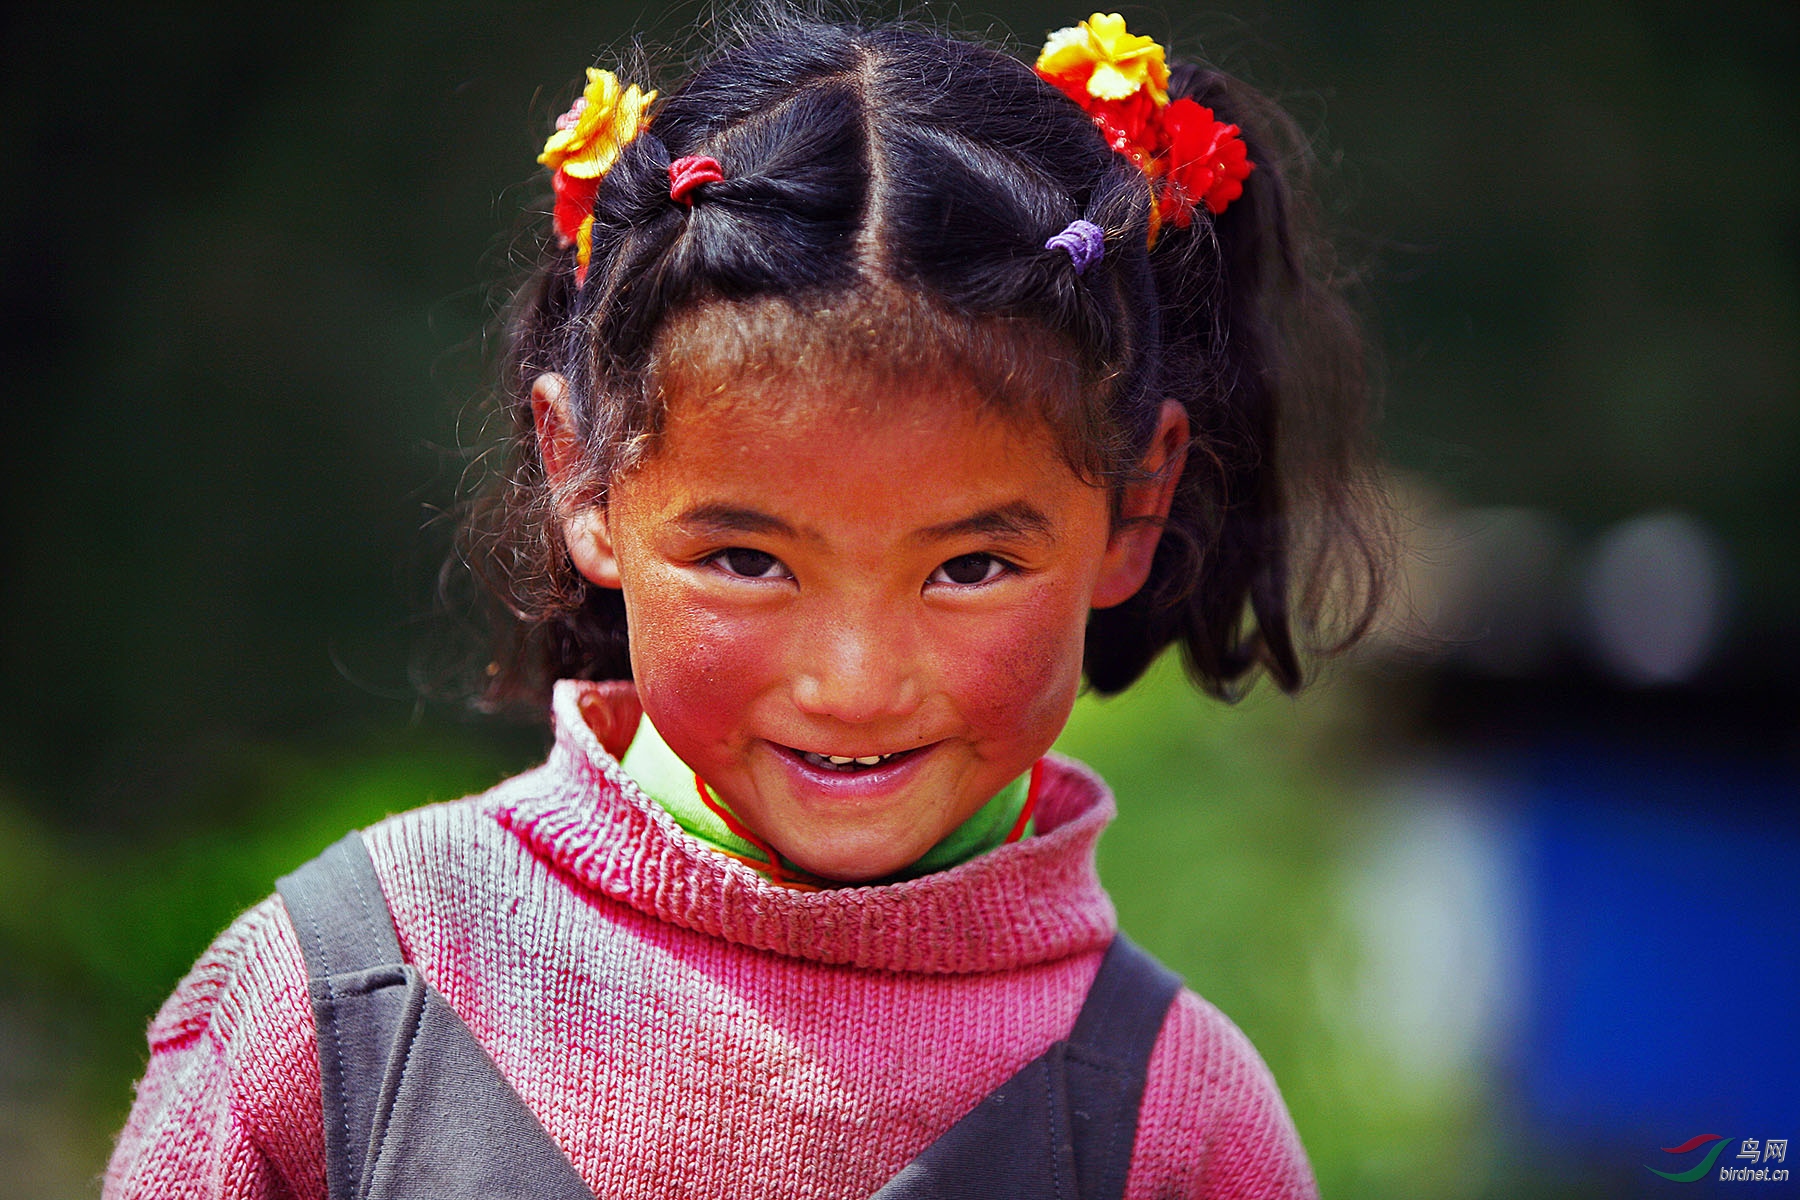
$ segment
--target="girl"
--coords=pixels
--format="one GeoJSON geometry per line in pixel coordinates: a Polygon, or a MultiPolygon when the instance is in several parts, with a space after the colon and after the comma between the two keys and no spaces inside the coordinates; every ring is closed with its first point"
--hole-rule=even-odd
{"type": "Polygon", "coordinates": [[[108,1195],[364,1196],[1305,1196],[1315,1185],[1269,1072],[1227,1019],[1119,939],[1092,860],[1111,796],[1081,765],[1046,757],[1082,684],[1117,692],[1178,642],[1200,687],[1227,694],[1264,669],[1289,690],[1301,680],[1294,630],[1316,624],[1342,561],[1370,563],[1355,521],[1360,390],[1354,333],[1302,223],[1307,209],[1283,167],[1280,115],[1224,75],[1165,62],[1160,47],[1099,14],[1052,36],[1034,70],[993,50],[906,28],[861,28],[766,16],[665,97],[597,72],[547,145],[557,238],[515,305],[506,382],[516,434],[511,468],[470,522],[469,554],[509,616],[489,699],[547,698],[556,740],[547,763],[483,795],[394,817],[336,846],[222,934],[150,1026],[152,1057],[108,1174],[108,1195]]]}

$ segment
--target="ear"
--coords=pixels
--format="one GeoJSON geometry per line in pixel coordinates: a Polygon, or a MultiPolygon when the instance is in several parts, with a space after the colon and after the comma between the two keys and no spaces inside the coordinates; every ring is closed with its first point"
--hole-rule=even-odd
{"type": "Polygon", "coordinates": [[[596,585],[618,589],[621,585],[604,503],[592,495],[591,483],[584,477],[582,445],[569,410],[569,387],[565,376],[547,372],[536,377],[531,388],[531,403],[539,455],[556,502],[558,520],[568,553],[579,574],[596,585]]]}
{"type": "Polygon", "coordinates": [[[1095,608],[1107,608],[1126,602],[1145,585],[1182,471],[1190,438],[1186,409],[1177,401],[1164,401],[1160,408],[1157,428],[1139,468],[1140,478],[1123,486],[1117,514],[1090,605],[1095,608]]]}

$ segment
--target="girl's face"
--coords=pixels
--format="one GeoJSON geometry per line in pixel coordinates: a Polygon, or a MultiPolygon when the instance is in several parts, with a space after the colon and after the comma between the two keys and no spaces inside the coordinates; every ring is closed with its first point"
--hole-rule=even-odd
{"type": "MultiPolygon", "coordinates": [[[[851,379],[839,387],[788,381],[696,389],[669,399],[664,430],[650,458],[612,483],[606,505],[571,514],[564,527],[574,563],[592,582],[624,589],[635,681],[646,713],[671,746],[754,832],[807,872],[844,882],[878,879],[906,868],[1043,755],[1065,724],[1079,684],[1088,609],[1121,602],[1142,586],[1158,530],[1111,524],[1108,493],[1077,478],[1042,423],[982,414],[974,396],[943,389],[858,403],[851,379]]],[[[541,441],[553,473],[570,459],[559,380],[547,375],[536,391],[541,441]]],[[[1171,479],[1126,489],[1126,515],[1165,514],[1171,479]]],[[[1152,459],[1180,453],[1186,423],[1167,414],[1152,459]]]]}

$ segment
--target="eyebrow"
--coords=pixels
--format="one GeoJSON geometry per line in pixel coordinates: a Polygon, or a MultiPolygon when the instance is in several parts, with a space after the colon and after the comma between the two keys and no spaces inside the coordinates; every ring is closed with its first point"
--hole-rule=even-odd
{"type": "Polygon", "coordinates": [[[1024,499],[976,512],[967,517],[922,529],[914,537],[922,541],[943,541],[970,535],[982,535],[1003,538],[1053,540],[1053,526],[1048,517],[1038,508],[1024,499]]]}
{"type": "Polygon", "coordinates": [[[674,522],[691,533],[704,536],[719,536],[735,534],[796,537],[800,531],[782,519],[757,509],[719,502],[700,504],[683,511],[674,522]]]}
{"type": "MultiPolygon", "coordinates": [[[[1042,511],[1028,501],[1019,500],[976,512],[966,517],[920,529],[912,537],[921,542],[940,542],[973,535],[1015,539],[1053,540],[1053,524],[1042,511]]],[[[685,510],[675,519],[675,523],[691,534],[712,537],[746,534],[797,538],[804,536],[816,539],[819,535],[798,528],[778,517],[758,509],[720,502],[698,504],[685,510]]]]}

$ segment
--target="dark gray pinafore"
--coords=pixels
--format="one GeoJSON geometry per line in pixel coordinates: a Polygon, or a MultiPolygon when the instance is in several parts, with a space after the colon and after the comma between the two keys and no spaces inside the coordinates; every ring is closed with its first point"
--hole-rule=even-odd
{"type": "MultiPolygon", "coordinates": [[[[448,1003],[402,957],[392,920],[362,837],[354,832],[277,884],[302,946],[318,1033],[329,1200],[497,1200],[595,1200],[589,1189],[448,1003]]],[[[1070,1034],[1019,1070],[880,1189],[873,1200],[1116,1200],[1123,1195],[1149,1056],[1180,981],[1121,936],[1111,944],[1070,1034]]]]}

